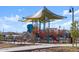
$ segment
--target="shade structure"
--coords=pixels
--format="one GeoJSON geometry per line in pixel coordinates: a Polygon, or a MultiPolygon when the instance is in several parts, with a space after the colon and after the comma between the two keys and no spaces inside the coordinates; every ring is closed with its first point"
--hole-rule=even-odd
{"type": "Polygon", "coordinates": [[[51,22],[52,21],[59,19],[62,19],[66,17],[62,16],[61,16],[54,13],[49,10],[45,7],[41,9],[33,15],[28,17],[27,16],[25,20],[23,20],[23,22],[34,21],[38,21],[38,20],[42,22],[48,22],[51,18],[51,22]],[[48,19],[45,19],[46,18],[48,19]]]}
{"type": "MultiPolygon", "coordinates": [[[[41,23],[42,23],[44,24],[44,28],[43,26],[45,32],[45,23],[48,22],[48,26],[50,29],[50,21],[52,21],[65,18],[64,16],[61,16],[54,13],[49,10],[45,7],[41,9],[33,15],[25,18],[22,22],[39,22],[40,24],[39,23],[39,27],[38,31],[41,27],[41,23]]],[[[47,41],[49,42],[50,40],[49,35],[48,33],[48,37],[47,41]]],[[[49,29],[48,32],[49,34],[49,29]]]]}

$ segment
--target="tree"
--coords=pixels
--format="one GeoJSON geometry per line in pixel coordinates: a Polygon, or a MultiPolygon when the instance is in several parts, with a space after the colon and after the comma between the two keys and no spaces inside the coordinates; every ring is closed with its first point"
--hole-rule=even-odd
{"type": "Polygon", "coordinates": [[[1,32],[0,33],[0,40],[4,39],[3,38],[3,36],[1,32]]]}
{"type": "Polygon", "coordinates": [[[9,39],[13,39],[13,34],[11,33],[10,32],[8,37],[9,39]]]}
{"type": "Polygon", "coordinates": [[[76,48],[77,46],[77,39],[79,36],[78,26],[78,22],[76,21],[74,21],[71,25],[71,32],[70,30],[72,39],[73,42],[72,43],[73,48],[75,43],[76,43],[76,48]]]}

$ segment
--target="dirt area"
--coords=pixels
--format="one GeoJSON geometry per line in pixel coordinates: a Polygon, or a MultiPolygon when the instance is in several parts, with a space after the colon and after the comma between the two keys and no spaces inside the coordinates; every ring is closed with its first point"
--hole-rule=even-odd
{"type": "Polygon", "coordinates": [[[15,47],[18,45],[12,44],[11,44],[0,42],[0,49],[2,48],[6,48],[15,47]]]}
{"type": "Polygon", "coordinates": [[[32,52],[79,52],[79,48],[74,48],[76,47],[72,48],[74,47],[56,47],[52,48],[48,48],[44,49],[39,49],[31,51],[32,52]]]}
{"type": "MultiPolygon", "coordinates": [[[[79,52],[79,48],[73,47],[53,47],[55,48],[50,48],[38,49],[33,50],[29,51],[23,51],[26,52],[79,52]]],[[[15,47],[24,46],[26,45],[20,44],[19,45],[8,43],[0,42],[0,49],[3,48],[8,48],[15,47]]],[[[29,46],[28,44],[27,46],[29,46]]]]}
{"type": "Polygon", "coordinates": [[[24,46],[26,46],[24,45],[29,46],[33,44],[14,44],[2,42],[0,42],[0,49],[3,48],[8,48],[15,47],[24,46]]]}

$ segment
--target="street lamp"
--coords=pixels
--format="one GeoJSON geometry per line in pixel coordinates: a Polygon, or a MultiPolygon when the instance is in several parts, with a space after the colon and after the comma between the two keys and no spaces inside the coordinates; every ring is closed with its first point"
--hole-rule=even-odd
{"type": "MultiPolygon", "coordinates": [[[[70,7],[72,8],[68,11],[71,13],[72,13],[72,23],[74,23],[74,7],[70,7]]],[[[71,40],[74,47],[74,39],[72,38],[71,40]]]]}
{"type": "Polygon", "coordinates": [[[74,7],[70,7],[72,8],[68,11],[71,13],[72,13],[72,24],[74,21],[74,7]]]}

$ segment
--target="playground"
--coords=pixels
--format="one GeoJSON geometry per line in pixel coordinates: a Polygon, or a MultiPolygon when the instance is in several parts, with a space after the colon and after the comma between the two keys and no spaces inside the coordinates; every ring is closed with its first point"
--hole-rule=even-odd
{"type": "MultiPolygon", "coordinates": [[[[22,17],[21,21],[19,18],[18,21],[18,22],[25,23],[32,22],[29,24],[27,24],[26,29],[27,27],[27,31],[25,32],[20,33],[12,32],[5,32],[1,33],[4,35],[1,36],[2,38],[0,45],[0,49],[1,47],[0,51],[8,51],[6,52],[13,51],[19,51],[17,52],[26,51],[38,51],[36,52],[41,51],[39,52],[44,51],[46,51],[51,52],[49,51],[61,52],[59,51],[63,52],[61,51],[65,52],[72,51],[70,52],[75,51],[79,51],[79,44],[76,43],[79,43],[79,37],[77,34],[76,36],[77,31],[71,33],[70,31],[63,28],[63,29],[60,28],[62,27],[58,25],[59,28],[53,27],[53,24],[51,28],[51,25],[52,23],[51,22],[60,20],[64,20],[66,17],[67,19],[67,17],[56,14],[53,12],[52,12],[48,9],[46,8],[48,7],[44,7],[41,9],[33,15],[28,17],[22,17]],[[72,37],[75,36],[76,40],[73,41],[72,37]],[[75,35],[71,36],[71,34],[74,34],[75,33],[75,35]],[[74,42],[74,46],[73,44],[74,42]]],[[[72,17],[73,15],[72,20],[74,24],[73,16],[74,17],[72,12],[72,17]]],[[[73,7],[72,10],[73,12],[73,7]]],[[[76,29],[76,26],[75,27],[76,29]]]]}
{"type": "Polygon", "coordinates": [[[34,42],[45,43],[61,43],[59,42],[64,43],[72,43],[72,39],[70,33],[67,31],[63,29],[61,31],[60,27],[61,29],[61,26],[59,26],[59,29],[55,28],[50,28],[50,24],[51,26],[50,22],[57,20],[62,20],[67,17],[63,16],[61,16],[54,13],[49,10],[45,7],[43,7],[43,8],[33,15],[29,17],[23,17],[24,20],[21,20],[21,22],[26,22],[26,23],[28,22],[32,22],[32,24],[28,24],[27,27],[28,30],[26,31],[31,35],[31,39],[30,42],[34,42]]]}

